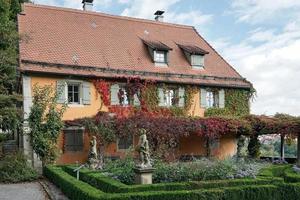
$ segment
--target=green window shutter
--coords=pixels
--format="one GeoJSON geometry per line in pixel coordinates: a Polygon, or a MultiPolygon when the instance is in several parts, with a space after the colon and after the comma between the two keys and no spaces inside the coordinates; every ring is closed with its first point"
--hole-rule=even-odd
{"type": "Polygon", "coordinates": [[[177,106],[182,107],[184,107],[185,101],[185,97],[184,99],[185,95],[185,88],[181,87],[179,89],[178,95],[179,93],[179,105],[177,106]]]}
{"type": "Polygon", "coordinates": [[[64,150],[67,151],[74,151],[73,147],[74,141],[74,131],[72,130],[65,130],[64,133],[65,138],[64,139],[64,148],[65,146],[64,150]]]}
{"type": "Polygon", "coordinates": [[[201,88],[200,91],[200,104],[202,108],[206,108],[207,107],[206,102],[206,97],[207,91],[205,89],[201,88]]]}
{"type": "Polygon", "coordinates": [[[63,80],[58,80],[56,84],[57,100],[58,103],[62,103],[61,104],[66,102],[67,100],[66,88],[67,86],[65,81],[63,80]]]}
{"type": "Polygon", "coordinates": [[[81,129],[77,129],[79,130],[75,130],[74,141],[74,147],[75,149],[73,150],[78,151],[82,151],[83,147],[83,130],[81,129]]]}
{"type": "Polygon", "coordinates": [[[219,108],[224,108],[225,106],[225,93],[224,89],[220,89],[222,90],[219,90],[219,108]]]}
{"type": "Polygon", "coordinates": [[[165,97],[163,88],[158,88],[158,92],[159,102],[159,106],[165,106],[165,102],[164,99],[165,97]]]}
{"type": "Polygon", "coordinates": [[[111,105],[118,105],[120,104],[118,96],[119,89],[119,85],[118,84],[114,84],[110,86],[112,87],[110,89],[111,95],[111,105]]]}
{"type": "Polygon", "coordinates": [[[133,101],[134,105],[135,106],[139,106],[140,105],[140,101],[137,94],[134,94],[134,103],[133,101]]]}
{"type": "Polygon", "coordinates": [[[90,83],[88,82],[83,82],[82,87],[82,103],[85,105],[89,105],[91,104],[90,83]]]}

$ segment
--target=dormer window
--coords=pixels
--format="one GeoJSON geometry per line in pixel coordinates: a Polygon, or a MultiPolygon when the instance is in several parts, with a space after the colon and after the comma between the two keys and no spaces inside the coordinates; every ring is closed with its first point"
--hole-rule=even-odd
{"type": "Polygon", "coordinates": [[[183,51],[186,57],[193,69],[203,69],[205,66],[205,55],[210,53],[196,46],[192,45],[184,45],[178,44],[178,45],[183,51]]]}
{"type": "Polygon", "coordinates": [[[144,44],[147,45],[148,49],[149,52],[152,59],[155,64],[155,66],[167,66],[169,61],[169,51],[173,50],[172,49],[163,43],[158,41],[143,40],[144,44]]]}
{"type": "Polygon", "coordinates": [[[193,68],[204,68],[204,55],[191,55],[191,64],[193,68]]]}
{"type": "Polygon", "coordinates": [[[167,51],[154,51],[154,61],[157,63],[166,63],[167,65],[167,51]]]}

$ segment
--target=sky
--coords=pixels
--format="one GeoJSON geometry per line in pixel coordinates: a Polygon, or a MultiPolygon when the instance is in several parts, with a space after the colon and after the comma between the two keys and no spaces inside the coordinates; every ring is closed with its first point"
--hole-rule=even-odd
{"type": "MultiPolygon", "coordinates": [[[[255,99],[251,104],[251,113],[258,114],[273,115],[277,113],[285,113],[300,116],[300,0],[94,0],[94,10],[101,12],[112,14],[142,18],[153,19],[155,10],[165,10],[165,21],[175,23],[191,25],[195,26],[199,33],[245,78],[252,82],[257,91],[257,95],[255,99]]],[[[81,9],[82,7],[81,0],[34,0],[34,3],[81,9]]]]}

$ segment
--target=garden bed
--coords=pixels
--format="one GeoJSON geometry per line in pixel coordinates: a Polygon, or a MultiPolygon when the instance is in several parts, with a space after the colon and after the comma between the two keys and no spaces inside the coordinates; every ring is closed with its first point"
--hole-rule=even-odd
{"type": "Polygon", "coordinates": [[[268,200],[296,199],[300,198],[300,182],[297,182],[298,179],[284,182],[286,176],[293,177],[298,177],[299,175],[290,170],[292,166],[280,166],[270,167],[264,170],[255,178],[248,178],[225,180],[203,181],[192,181],[176,183],[163,183],[148,185],[127,185],[116,180],[101,173],[84,169],[80,173],[80,180],[77,180],[73,171],[74,167],[70,166],[49,166],[44,169],[45,176],[61,188],[64,193],[71,199],[78,200],[88,199],[92,200],[97,199],[108,199],[115,200],[124,199],[157,200],[162,199],[166,200],[187,199],[191,200],[198,199],[218,200],[222,199],[227,200],[237,199],[250,200],[257,200],[261,199],[268,200]]]}

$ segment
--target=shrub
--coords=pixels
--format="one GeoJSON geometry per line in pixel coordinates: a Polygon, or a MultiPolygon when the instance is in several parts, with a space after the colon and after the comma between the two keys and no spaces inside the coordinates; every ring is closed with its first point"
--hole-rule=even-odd
{"type": "Polygon", "coordinates": [[[7,155],[1,160],[0,165],[0,182],[13,183],[17,182],[30,181],[37,179],[38,177],[37,173],[32,168],[27,166],[27,162],[25,158],[22,153],[18,153],[14,154],[7,155]]]}
{"type": "Polygon", "coordinates": [[[300,184],[300,174],[295,172],[294,170],[293,172],[293,170],[291,167],[284,170],[284,179],[286,182],[293,183],[299,182],[300,184]]]}
{"type": "Polygon", "coordinates": [[[9,137],[8,136],[10,135],[6,134],[0,133],[0,143],[5,141],[8,140],[9,137]]]}
{"type": "MultiPolygon", "coordinates": [[[[183,162],[169,163],[162,162],[157,160],[154,163],[155,170],[153,174],[153,183],[180,182],[193,181],[210,180],[229,179],[238,178],[243,178],[247,177],[254,178],[258,174],[260,169],[266,166],[266,164],[254,161],[249,161],[241,160],[237,163],[235,159],[219,160],[214,160],[203,159],[184,163],[183,162]]],[[[134,165],[134,160],[128,158],[124,160],[113,161],[109,162],[105,165],[104,170],[108,176],[112,177],[126,184],[134,184],[134,173],[133,169],[134,165]]]]}
{"type": "Polygon", "coordinates": [[[272,177],[283,177],[284,175],[284,171],[289,168],[290,168],[290,165],[271,165],[273,166],[269,166],[260,170],[259,175],[259,176],[272,177]]]}
{"type": "MultiPolygon", "coordinates": [[[[180,182],[181,183],[163,183],[147,185],[126,185],[122,183],[104,175],[100,172],[94,171],[87,169],[81,169],[80,172],[80,180],[81,180],[105,192],[115,193],[134,192],[157,191],[164,191],[187,190],[206,189],[226,187],[233,186],[256,185],[260,185],[284,183],[282,178],[270,178],[248,179],[236,179],[228,180],[206,181],[180,182]]],[[[69,166],[63,166],[63,168],[66,172],[75,177],[76,175],[74,172],[75,167],[69,166]]]]}
{"type": "Polygon", "coordinates": [[[135,165],[133,158],[127,157],[125,159],[112,161],[110,160],[105,163],[104,170],[102,171],[107,172],[107,175],[110,176],[115,179],[120,181],[125,184],[127,184],[129,185],[134,183],[134,173],[133,169],[135,165]]]}
{"type": "MultiPolygon", "coordinates": [[[[80,181],[63,171],[61,167],[48,166],[44,170],[45,176],[59,186],[62,190],[70,199],[95,200],[138,200],[182,200],[205,200],[237,200],[241,199],[246,200],[262,199],[267,200],[283,200],[300,199],[300,183],[283,183],[283,179],[274,177],[269,178],[245,179],[228,180],[193,182],[189,185],[186,183],[167,183],[148,185],[126,186],[120,182],[119,184],[120,188],[130,188],[134,190],[126,190],[118,192],[106,193],[84,182],[80,181]],[[179,187],[175,189],[175,184],[187,184],[183,187],[179,187]],[[173,187],[174,190],[167,191],[168,186],[173,187]],[[143,188],[143,190],[136,190],[136,188],[143,188]],[[163,188],[164,185],[166,187],[162,190],[158,190],[163,188]],[[151,188],[151,190],[146,190],[146,188],[151,188]]],[[[105,177],[98,172],[99,176],[94,176],[96,173],[83,168],[81,176],[83,175],[90,179],[90,184],[95,181],[94,179],[101,179],[105,177]]],[[[67,171],[74,174],[73,171],[74,167],[66,166],[68,167],[64,167],[67,171]]],[[[109,179],[114,182],[115,180],[109,179]]],[[[119,187],[115,185],[114,187],[119,187]]]]}
{"type": "Polygon", "coordinates": [[[100,199],[100,198],[103,193],[95,188],[86,183],[79,181],[65,172],[59,167],[49,166],[43,168],[43,174],[50,180],[58,186],[70,199],[75,200],[89,200],[100,199]]]}

